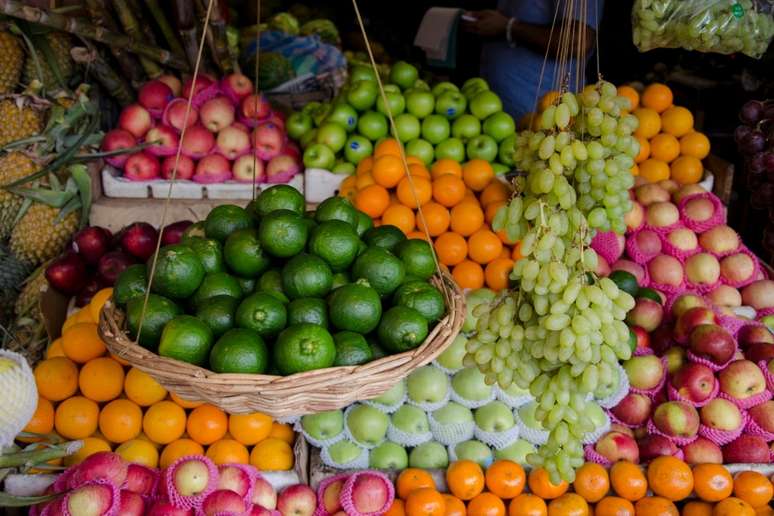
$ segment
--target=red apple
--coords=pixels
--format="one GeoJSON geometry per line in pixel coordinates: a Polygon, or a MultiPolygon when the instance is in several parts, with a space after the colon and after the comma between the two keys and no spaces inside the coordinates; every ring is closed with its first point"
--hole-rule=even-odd
{"type": "Polygon", "coordinates": [[[148,223],[138,222],[130,225],[123,229],[119,235],[120,245],[123,250],[141,261],[146,261],[155,251],[158,235],[156,229],[148,223]]]}
{"type": "Polygon", "coordinates": [[[130,155],[124,165],[124,177],[134,181],[147,181],[159,178],[160,166],[158,159],[154,156],[144,151],[130,155]]]}
{"type": "Polygon", "coordinates": [[[302,171],[297,160],[291,156],[280,154],[271,159],[268,163],[266,167],[267,183],[287,183],[297,174],[302,171]]]}
{"type": "Polygon", "coordinates": [[[242,99],[240,107],[240,112],[242,117],[248,120],[262,120],[268,117],[271,112],[271,106],[267,99],[261,94],[250,94],[242,99]]]}
{"type": "Polygon", "coordinates": [[[676,340],[683,342],[687,341],[693,329],[698,326],[709,324],[716,325],[718,321],[717,317],[713,311],[703,306],[695,306],[682,313],[677,319],[673,333],[676,340]]]}
{"type": "Polygon", "coordinates": [[[158,80],[162,82],[168,86],[172,91],[172,92],[175,97],[180,96],[182,89],[182,83],[180,79],[173,75],[169,74],[158,76],[158,80]]]}
{"type": "Polygon", "coordinates": [[[264,477],[258,477],[255,481],[252,494],[251,502],[273,511],[277,505],[277,493],[269,482],[264,477]]]}
{"type": "Polygon", "coordinates": [[[640,426],[646,423],[650,416],[652,404],[650,397],[635,393],[629,393],[616,406],[611,409],[612,414],[619,420],[627,425],[636,426],[640,426]]]}
{"type": "Polygon", "coordinates": [[[341,509],[341,492],[344,486],[346,478],[342,478],[330,482],[325,488],[322,494],[322,501],[323,507],[327,513],[332,514],[341,509]]]}
{"type": "Polygon", "coordinates": [[[278,155],[284,146],[286,139],[284,134],[278,126],[272,123],[266,122],[258,125],[254,130],[252,134],[252,143],[256,153],[261,159],[267,161],[278,155]]]}
{"type": "Polygon", "coordinates": [[[732,307],[739,307],[742,303],[742,298],[740,292],[735,288],[731,286],[723,284],[721,284],[705,295],[712,304],[719,306],[732,307]]]}
{"type": "Polygon", "coordinates": [[[762,437],[744,434],[722,447],[724,463],[730,464],[739,463],[770,463],[770,457],[769,448],[766,442],[762,437]]]}
{"type": "Polygon", "coordinates": [[[685,271],[688,281],[695,285],[714,285],[720,278],[720,265],[716,257],[708,253],[698,253],[689,257],[685,263],[685,271]]]}
{"type": "Polygon", "coordinates": [[[117,514],[124,516],[143,516],[145,513],[145,504],[142,497],[138,494],[124,489],[120,493],[120,505],[117,514]]]}
{"type": "Polygon", "coordinates": [[[232,165],[232,171],[233,177],[236,181],[250,183],[254,181],[256,184],[265,182],[266,178],[264,165],[261,159],[251,154],[247,154],[236,159],[232,165]]]}
{"type": "Polygon", "coordinates": [[[113,491],[110,486],[94,483],[88,483],[76,488],[67,494],[65,500],[65,504],[69,514],[83,516],[101,516],[108,513],[114,502],[113,495],[113,491]]]}
{"type": "Polygon", "coordinates": [[[200,125],[195,125],[186,129],[182,139],[182,151],[185,155],[195,159],[200,159],[206,156],[214,146],[215,142],[214,135],[204,127],[200,125]]]}
{"type": "Polygon", "coordinates": [[[704,222],[710,219],[714,215],[715,209],[714,204],[707,198],[700,197],[700,198],[691,199],[685,204],[684,209],[687,216],[692,220],[698,222],[704,222]]]}
{"type": "Polygon", "coordinates": [[[248,493],[251,484],[250,475],[245,471],[233,465],[219,465],[219,475],[216,489],[221,490],[229,490],[243,497],[248,493]]]}
{"type": "Polygon", "coordinates": [[[654,355],[643,355],[633,357],[623,363],[623,367],[626,372],[632,387],[643,390],[649,390],[658,386],[661,382],[665,372],[663,363],[660,358],[654,355]]]}
{"type": "Polygon", "coordinates": [[[636,299],[635,307],[626,314],[626,322],[630,325],[638,326],[649,332],[655,330],[661,323],[663,319],[663,306],[649,298],[641,297],[636,299]]]}
{"type": "Polygon", "coordinates": [[[298,484],[287,487],[280,492],[277,504],[277,509],[281,512],[283,516],[311,516],[314,514],[317,504],[316,496],[314,491],[309,486],[298,484]]]}
{"type": "Polygon", "coordinates": [[[671,226],[675,224],[679,221],[679,212],[676,206],[670,202],[657,202],[648,206],[646,210],[646,222],[650,227],[662,228],[671,226]]]}
{"type": "Polygon", "coordinates": [[[750,417],[759,427],[768,432],[774,433],[774,401],[770,400],[749,409],[748,413],[750,417]]]}
{"type": "Polygon", "coordinates": [[[75,297],[75,305],[80,308],[85,306],[90,303],[94,295],[104,286],[97,275],[94,275],[87,279],[83,287],[80,289],[75,297]]]}
{"type": "Polygon", "coordinates": [[[135,138],[142,138],[152,126],[152,118],[150,113],[142,106],[138,104],[133,104],[124,108],[119,116],[118,127],[127,131],[132,134],[135,138]]]}
{"type": "Polygon", "coordinates": [[[710,360],[715,364],[720,365],[727,363],[733,356],[736,350],[736,344],[733,337],[723,327],[713,324],[700,324],[692,329],[689,336],[689,348],[694,355],[710,360]]]}
{"type": "Polygon", "coordinates": [[[206,101],[201,107],[199,111],[202,125],[212,132],[216,133],[234,122],[235,116],[235,108],[231,101],[226,97],[220,96],[206,101]]]}
{"type": "Polygon", "coordinates": [[[636,263],[630,260],[624,259],[619,259],[611,265],[611,271],[619,270],[623,270],[630,273],[636,277],[638,284],[642,284],[645,278],[645,270],[642,265],[636,263]]]}
{"type": "Polygon", "coordinates": [[[675,374],[680,369],[681,369],[686,362],[686,354],[684,348],[677,346],[672,347],[667,349],[663,356],[667,359],[667,368],[668,374],[675,374]]]}
{"type": "Polygon", "coordinates": [[[699,238],[699,244],[706,250],[717,255],[725,254],[733,251],[737,249],[741,243],[736,232],[727,225],[723,224],[714,227],[701,234],[699,238]]]}
{"type": "Polygon", "coordinates": [[[51,286],[58,291],[70,295],[74,295],[80,291],[85,285],[87,280],[86,266],[83,259],[79,255],[72,251],[68,251],[53,260],[46,268],[45,275],[46,279],[51,286]]]}
{"type": "Polygon", "coordinates": [[[193,106],[188,107],[188,103],[185,99],[177,98],[170,102],[165,109],[161,119],[164,124],[172,127],[179,132],[185,127],[191,127],[197,123],[199,116],[198,109],[193,106]]]}
{"type": "Polygon", "coordinates": [[[195,82],[191,79],[187,80],[183,85],[182,97],[186,100],[190,98],[197,105],[199,105],[216,94],[218,90],[215,83],[214,79],[207,75],[201,74],[197,77],[195,82]]]}
{"type": "Polygon", "coordinates": [[[673,437],[692,437],[697,434],[700,422],[699,415],[695,408],[687,402],[675,401],[669,401],[658,406],[654,413],[653,422],[658,430],[668,436],[673,437]]]}
{"type": "Polygon", "coordinates": [[[771,280],[761,279],[750,284],[742,289],[742,298],[744,305],[750,306],[758,310],[774,307],[774,281],[771,280]]]}
{"type": "Polygon", "coordinates": [[[352,483],[351,498],[355,511],[360,514],[376,514],[386,510],[386,506],[393,490],[392,485],[380,476],[366,471],[359,473],[352,483]]]}
{"type": "Polygon", "coordinates": [[[214,516],[219,513],[226,512],[241,514],[247,510],[242,496],[231,490],[227,489],[218,489],[207,495],[202,504],[202,511],[205,516],[214,516]]]}
{"type": "Polygon", "coordinates": [[[712,370],[708,367],[704,365],[696,363],[689,363],[682,366],[672,377],[670,381],[671,384],[683,399],[694,402],[703,402],[709,398],[715,386],[716,379],[712,370]]]}
{"type": "Polygon", "coordinates": [[[192,180],[203,183],[213,183],[226,181],[231,178],[230,164],[226,158],[218,154],[211,154],[201,159],[197,164],[195,174],[192,180]]]}
{"type": "Polygon", "coordinates": [[[610,428],[610,432],[617,432],[635,438],[634,430],[624,425],[616,423],[611,423],[610,428]]]}
{"type": "Polygon", "coordinates": [[[168,225],[163,228],[161,239],[161,245],[163,246],[176,244],[180,242],[185,231],[189,227],[194,223],[189,220],[182,220],[168,225]]]}
{"type": "Polygon", "coordinates": [[[683,267],[679,260],[669,255],[659,255],[652,259],[648,264],[648,272],[653,282],[657,284],[675,287],[681,286],[684,278],[683,267]]]}
{"type": "Polygon", "coordinates": [[[629,232],[635,231],[644,225],[644,211],[643,207],[640,203],[636,201],[632,201],[632,207],[629,212],[624,215],[624,221],[626,225],[629,232]]]}
{"type": "Polygon", "coordinates": [[[676,228],[668,233],[666,238],[672,246],[684,252],[690,252],[694,250],[698,247],[698,240],[694,232],[687,228],[676,228]]]}
{"type": "Polygon", "coordinates": [[[147,513],[146,516],[193,516],[194,513],[193,509],[184,509],[176,507],[172,503],[164,501],[156,501],[147,513]]]}
{"type": "Polygon", "coordinates": [[[638,232],[634,237],[637,248],[644,254],[648,256],[653,256],[658,254],[661,252],[662,246],[661,239],[654,231],[646,229],[638,232]]]}
{"type": "Polygon", "coordinates": [[[632,436],[622,433],[614,431],[610,431],[601,437],[595,445],[595,451],[611,462],[616,462],[620,460],[627,460],[634,463],[639,463],[639,450],[636,442],[632,436]]]}
{"type": "Polygon", "coordinates": [[[112,237],[109,231],[103,227],[95,226],[89,226],[76,233],[73,237],[72,248],[87,264],[95,265],[104,254],[110,249],[112,237]]]}
{"type": "Polygon", "coordinates": [[[738,253],[724,257],[720,263],[720,272],[722,277],[730,283],[735,284],[740,284],[752,278],[756,271],[756,264],[752,257],[744,253],[738,253]]]}
{"type": "Polygon", "coordinates": [[[738,407],[728,400],[721,398],[715,398],[700,409],[700,416],[701,422],[704,426],[723,431],[730,431],[737,430],[743,422],[742,415],[738,407]]]}
{"type": "Polygon", "coordinates": [[[179,144],[179,137],[173,128],[163,125],[159,125],[149,130],[145,137],[145,143],[152,143],[144,150],[155,156],[171,156],[176,154],[179,144]]]}
{"type": "Polygon", "coordinates": [[[122,485],[127,478],[128,472],[128,463],[123,460],[119,455],[111,452],[98,452],[89,456],[81,462],[77,469],[74,470],[68,480],[68,484],[70,488],[74,488],[95,480],[106,480],[118,485],[122,485]]]}
{"type": "Polygon", "coordinates": [[[643,462],[647,462],[659,456],[673,456],[680,450],[669,438],[656,434],[649,434],[638,440],[639,453],[640,458],[643,462]]]}
{"type": "Polygon", "coordinates": [[[739,400],[744,400],[762,393],[766,387],[766,383],[763,374],[756,364],[748,360],[738,360],[731,363],[719,373],[720,390],[732,398],[739,400]]]}
{"type": "Polygon", "coordinates": [[[694,294],[681,294],[673,303],[671,309],[672,315],[677,318],[681,317],[684,313],[693,308],[698,307],[702,307],[706,308],[706,303],[702,297],[694,294]]]}
{"type": "Polygon", "coordinates": [[[104,285],[113,286],[121,273],[128,267],[136,262],[135,258],[120,250],[116,250],[107,253],[101,257],[97,265],[97,270],[99,279],[104,285]]]}
{"type": "MultiPolygon", "coordinates": [[[[101,147],[101,152],[112,152],[131,148],[137,146],[137,140],[131,132],[123,129],[117,128],[106,133],[102,140],[101,147]]],[[[117,168],[122,168],[130,155],[125,153],[105,158],[106,162],[117,168]]]]}
{"type": "Polygon", "coordinates": [[[774,358],[774,345],[760,342],[756,342],[748,345],[745,350],[745,358],[757,363],[763,360],[767,362],[773,358],[774,358]]]}
{"type": "Polygon", "coordinates": [[[139,464],[131,463],[127,469],[127,476],[124,488],[134,493],[145,496],[149,496],[153,494],[157,481],[157,472],[151,468],[139,464]]]}
{"type": "Polygon", "coordinates": [[[693,465],[706,463],[723,464],[723,454],[721,449],[718,445],[707,439],[699,436],[696,440],[683,447],[684,459],[686,463],[693,465]]]}
{"type": "Polygon", "coordinates": [[[220,83],[221,90],[236,104],[237,104],[245,97],[253,93],[253,83],[248,77],[240,73],[232,73],[222,79],[220,83]]]}
{"type": "Polygon", "coordinates": [[[668,202],[670,197],[668,192],[657,184],[645,184],[636,188],[635,193],[636,200],[641,204],[646,207],[659,202],[668,202]]]}
{"type": "Polygon", "coordinates": [[[216,141],[216,151],[230,160],[233,160],[242,155],[247,154],[250,150],[251,146],[249,134],[242,130],[233,126],[229,126],[222,129],[218,134],[216,141]]]}
{"type": "Polygon", "coordinates": [[[753,343],[763,343],[774,344],[774,334],[764,325],[750,324],[742,327],[737,334],[737,339],[740,345],[744,348],[753,343]]]}
{"type": "Polygon", "coordinates": [[[177,180],[188,180],[192,178],[195,172],[195,162],[189,157],[181,154],[178,160],[177,156],[169,156],[164,159],[161,164],[161,174],[164,179],[171,180],[173,177],[177,180]],[[175,165],[177,162],[177,173],[174,175],[175,165]]]}
{"type": "Polygon", "coordinates": [[[703,193],[707,193],[707,190],[698,184],[690,184],[682,187],[677,191],[672,194],[673,202],[679,203],[683,198],[691,196],[696,194],[703,193]]]}
{"type": "Polygon", "coordinates": [[[210,484],[211,478],[208,464],[196,456],[191,456],[176,467],[172,476],[172,484],[174,488],[181,496],[188,497],[201,495],[211,489],[210,484]]]}
{"type": "Polygon", "coordinates": [[[650,337],[647,331],[643,328],[635,325],[630,327],[630,330],[635,334],[636,342],[636,349],[646,350],[650,348],[650,337]]]}
{"type": "Polygon", "coordinates": [[[144,84],[140,89],[138,93],[138,101],[144,107],[155,117],[160,117],[167,104],[174,98],[174,94],[172,90],[166,83],[159,80],[153,80],[144,84]]]}

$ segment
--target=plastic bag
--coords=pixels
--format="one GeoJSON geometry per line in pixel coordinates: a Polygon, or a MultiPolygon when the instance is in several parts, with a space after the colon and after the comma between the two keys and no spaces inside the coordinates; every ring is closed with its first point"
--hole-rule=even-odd
{"type": "Polygon", "coordinates": [[[739,52],[754,58],[760,58],[765,52],[774,34],[773,0],[635,0],[632,13],[634,43],[642,52],[657,48],[683,48],[689,50],[727,54],[739,52]]]}

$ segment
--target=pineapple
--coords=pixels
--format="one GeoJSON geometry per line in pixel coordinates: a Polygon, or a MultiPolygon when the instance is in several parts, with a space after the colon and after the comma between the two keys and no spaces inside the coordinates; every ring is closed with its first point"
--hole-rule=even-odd
{"type": "Polygon", "coordinates": [[[32,266],[37,265],[56,256],[60,253],[79,225],[79,213],[73,211],[60,218],[60,209],[34,202],[11,231],[10,246],[13,253],[21,262],[32,266]]]}
{"type": "MultiPolygon", "coordinates": [[[[36,163],[24,154],[20,152],[14,151],[0,157],[0,187],[4,186],[33,173],[39,169],[36,163]]],[[[11,232],[15,220],[23,202],[23,198],[19,196],[0,188],[0,241],[7,239],[11,232]]],[[[0,249],[0,259],[2,259],[2,252],[0,249]]]]}
{"type": "Polygon", "coordinates": [[[0,244],[0,324],[5,325],[11,320],[14,313],[14,305],[28,271],[27,267],[15,259],[10,253],[8,249],[0,244]]]}
{"type": "Polygon", "coordinates": [[[10,331],[0,337],[3,348],[18,352],[24,355],[31,364],[37,363],[42,357],[48,342],[42,313],[40,307],[40,296],[42,289],[48,284],[42,266],[29,276],[25,281],[21,292],[15,303],[15,313],[16,319],[10,327],[10,331]]]}
{"type": "Polygon", "coordinates": [[[40,133],[43,129],[43,112],[40,106],[29,97],[16,97],[14,98],[6,98],[0,101],[0,143],[0,147],[6,145],[11,142],[32,136],[40,133]]]}
{"type": "MultiPolygon", "coordinates": [[[[33,45],[38,41],[44,40],[47,44],[51,51],[51,57],[59,72],[62,81],[66,84],[69,80],[73,73],[74,65],[70,52],[73,42],[68,34],[61,32],[49,32],[38,36],[39,40],[33,39],[33,45]]],[[[23,82],[28,85],[37,79],[45,89],[50,90],[60,86],[57,77],[52,68],[52,63],[47,60],[46,53],[40,48],[35,48],[35,54],[37,58],[37,66],[34,58],[29,58],[25,61],[23,73],[23,82]],[[38,64],[41,70],[37,69],[38,64]]]]}
{"type": "Polygon", "coordinates": [[[19,82],[24,62],[25,53],[19,39],[6,30],[0,33],[0,94],[12,93],[19,82]]]}

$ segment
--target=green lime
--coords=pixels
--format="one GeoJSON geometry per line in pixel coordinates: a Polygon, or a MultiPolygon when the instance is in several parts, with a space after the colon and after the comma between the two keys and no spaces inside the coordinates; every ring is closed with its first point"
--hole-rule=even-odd
{"type": "Polygon", "coordinates": [[[339,330],[347,330],[365,334],[371,332],[378,326],[382,311],[381,301],[378,292],[366,283],[362,281],[341,286],[332,292],[328,299],[328,308],[331,324],[339,330]]]}
{"type": "Polygon", "coordinates": [[[349,366],[362,364],[370,361],[374,357],[368,343],[363,335],[349,331],[343,331],[337,333],[333,336],[336,348],[336,356],[334,366],[349,366]]]}
{"type": "Polygon", "coordinates": [[[417,311],[411,308],[403,306],[395,306],[386,311],[380,322],[377,330],[379,341],[383,348],[390,352],[397,353],[416,348],[424,341],[428,333],[428,324],[424,317],[417,311]]]}
{"type": "Polygon", "coordinates": [[[363,237],[363,241],[369,246],[380,247],[391,251],[394,251],[400,243],[406,240],[404,233],[398,228],[392,225],[384,225],[367,230],[363,237]]]}
{"type": "Polygon", "coordinates": [[[140,333],[138,340],[139,344],[148,349],[155,349],[160,339],[164,326],[175,317],[183,313],[182,309],[169,298],[150,293],[145,311],[145,316],[140,330],[140,322],[145,301],[145,296],[132,297],[127,303],[127,324],[131,338],[137,338],[138,329],[140,333]]]}
{"type": "Polygon", "coordinates": [[[316,222],[320,223],[331,220],[339,220],[347,223],[351,225],[353,229],[357,229],[357,214],[356,210],[346,198],[335,196],[327,199],[320,203],[316,210],[315,217],[316,222]]]}
{"type": "Polygon", "coordinates": [[[332,271],[325,261],[319,257],[307,254],[300,254],[289,260],[282,269],[282,278],[283,290],[290,300],[304,297],[324,297],[330,290],[332,283],[332,271]]]}
{"type": "Polygon", "coordinates": [[[197,308],[195,315],[209,326],[212,331],[214,336],[218,337],[234,327],[235,313],[240,301],[239,299],[226,295],[220,295],[209,298],[207,302],[197,308]]]}
{"type": "Polygon", "coordinates": [[[259,218],[262,218],[272,211],[283,209],[293,211],[299,214],[303,214],[306,206],[304,196],[295,188],[291,186],[283,184],[279,184],[268,188],[262,192],[256,199],[252,207],[259,218]]]}
{"type": "Polygon", "coordinates": [[[113,287],[113,298],[116,303],[120,305],[125,305],[131,298],[145,295],[147,284],[147,279],[146,266],[142,264],[134,264],[126,268],[118,277],[113,287]]]}
{"type": "Polygon", "coordinates": [[[365,252],[368,248],[368,244],[367,244],[362,240],[360,240],[358,246],[357,256],[359,256],[365,252]]]}
{"type": "Polygon", "coordinates": [[[253,278],[236,277],[237,280],[245,296],[251,293],[255,290],[256,284],[256,280],[253,278]]]}
{"type": "Polygon", "coordinates": [[[254,227],[254,221],[245,209],[235,205],[227,205],[216,206],[206,217],[204,227],[206,236],[217,240],[223,242],[229,235],[238,230],[254,227]]]}
{"type": "Polygon", "coordinates": [[[405,274],[405,267],[402,261],[387,250],[379,247],[370,247],[357,258],[352,268],[351,273],[353,280],[362,279],[366,279],[371,286],[382,296],[388,295],[395,291],[399,285],[403,282],[405,274]]]}
{"type": "Polygon", "coordinates": [[[206,323],[191,315],[179,315],[168,322],[164,327],[158,349],[158,355],[201,366],[206,363],[208,354],[213,343],[213,332],[206,323]]]}
{"type": "Polygon", "coordinates": [[[611,280],[622,290],[635,297],[639,289],[639,286],[634,275],[627,271],[617,270],[610,273],[608,277],[611,280]]]}
{"type": "Polygon", "coordinates": [[[436,272],[436,265],[431,246],[427,241],[420,239],[410,239],[402,242],[398,245],[395,252],[396,256],[402,260],[406,268],[406,273],[425,280],[431,277],[436,272]]]}
{"type": "Polygon", "coordinates": [[[647,298],[652,300],[660,304],[664,303],[662,299],[658,292],[653,289],[645,287],[642,287],[637,290],[635,297],[638,298],[647,298]]]}
{"type": "Polygon", "coordinates": [[[369,230],[373,227],[373,221],[371,217],[365,213],[359,210],[356,211],[357,219],[356,232],[360,238],[369,230]]]}
{"type": "Polygon", "coordinates": [[[288,326],[303,323],[317,324],[323,327],[328,327],[328,318],[326,302],[322,299],[318,298],[300,298],[292,301],[287,305],[288,317],[288,326]]]}
{"type": "Polygon", "coordinates": [[[202,238],[206,237],[205,230],[205,221],[198,221],[187,228],[182,232],[180,243],[187,244],[189,239],[201,237],[202,238]]]}
{"type": "Polygon", "coordinates": [[[350,279],[347,272],[337,272],[333,274],[333,280],[331,288],[332,291],[343,285],[350,283],[350,279]]]}
{"type": "Polygon", "coordinates": [[[251,329],[236,328],[230,330],[220,337],[212,348],[209,358],[210,367],[215,373],[263,374],[268,366],[268,349],[260,335],[251,329]]]}
{"type": "Polygon", "coordinates": [[[192,237],[185,242],[198,256],[204,268],[206,273],[220,272],[224,270],[223,254],[221,244],[217,240],[200,237],[192,237]]]}
{"type": "Polygon", "coordinates": [[[243,298],[243,293],[240,285],[236,278],[225,272],[215,272],[217,273],[207,274],[199,287],[191,299],[192,303],[195,308],[201,307],[204,302],[211,298],[216,296],[225,295],[238,299],[243,298]]]}
{"type": "Polygon", "coordinates": [[[257,230],[251,228],[237,231],[231,234],[226,240],[224,247],[224,254],[225,262],[236,275],[244,277],[256,277],[268,268],[270,264],[269,256],[264,251],[260,244],[257,230]]]}
{"type": "Polygon", "coordinates": [[[352,226],[339,220],[330,220],[322,223],[312,231],[309,241],[309,252],[325,260],[333,271],[342,271],[348,268],[356,257],[360,241],[352,226]]]}
{"type": "MultiPolygon", "coordinates": [[[[205,276],[204,267],[195,252],[188,246],[181,244],[175,244],[162,247],[159,251],[158,259],[156,261],[155,273],[151,286],[153,292],[172,299],[184,299],[190,297],[198,288],[205,276]]],[[[147,269],[150,273],[153,256],[147,261],[147,269]]]]}
{"type": "Polygon", "coordinates": [[[376,360],[384,357],[389,354],[380,346],[377,341],[369,337],[368,341],[372,356],[372,360],[376,360]]]}
{"type": "Polygon", "coordinates": [[[284,375],[330,367],[335,363],[336,349],[332,336],[325,328],[314,324],[302,323],[290,327],[282,331],[278,337],[274,346],[274,361],[280,373],[284,375]]]}
{"type": "Polygon", "coordinates": [[[302,219],[306,225],[308,230],[308,233],[311,234],[312,230],[318,225],[314,218],[313,219],[314,213],[312,212],[311,218],[308,214],[309,212],[306,213],[302,219]]]}
{"type": "Polygon", "coordinates": [[[404,306],[415,309],[429,322],[434,322],[440,319],[443,315],[445,311],[445,304],[443,296],[437,288],[425,281],[416,281],[402,284],[395,293],[393,299],[395,306],[404,306]]]}
{"type": "Polygon", "coordinates": [[[263,337],[269,337],[277,335],[286,325],[287,317],[287,312],[284,304],[273,296],[263,292],[257,292],[249,296],[242,301],[236,310],[235,321],[237,326],[243,328],[247,328],[255,331],[263,337]]]}
{"type": "Polygon", "coordinates": [[[282,283],[281,272],[277,269],[270,269],[262,274],[258,281],[256,289],[260,292],[264,292],[273,296],[285,304],[289,301],[282,289],[282,283]]]}
{"type": "Polygon", "coordinates": [[[296,212],[282,209],[273,211],[265,215],[261,220],[258,231],[258,238],[263,249],[272,256],[284,258],[293,256],[301,252],[305,247],[308,234],[308,227],[301,215],[296,212]]]}

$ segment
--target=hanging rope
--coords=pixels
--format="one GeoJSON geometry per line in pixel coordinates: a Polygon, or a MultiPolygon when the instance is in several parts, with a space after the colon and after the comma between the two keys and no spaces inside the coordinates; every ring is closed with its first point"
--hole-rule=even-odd
{"type": "MultiPolygon", "coordinates": [[[[261,0],[256,0],[256,24],[255,47],[254,81],[254,114],[256,121],[258,116],[259,88],[259,68],[260,46],[260,32],[261,8],[261,0]]],[[[257,181],[257,168],[258,160],[257,153],[253,151],[252,189],[251,197],[254,201],[256,197],[257,181]]]]}

